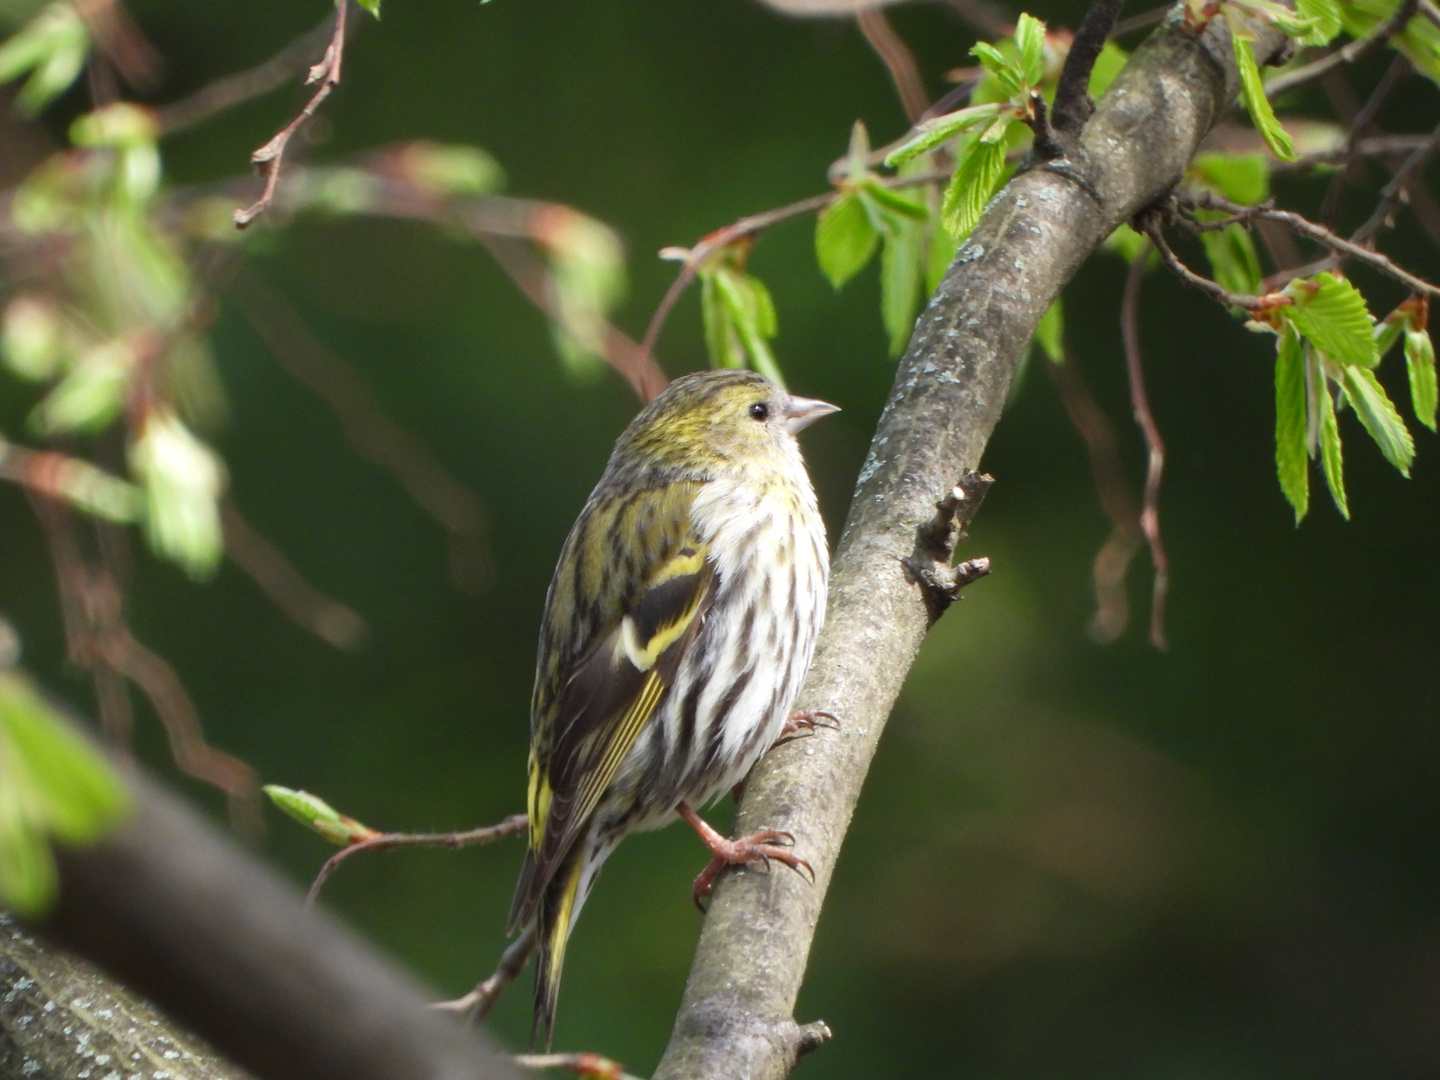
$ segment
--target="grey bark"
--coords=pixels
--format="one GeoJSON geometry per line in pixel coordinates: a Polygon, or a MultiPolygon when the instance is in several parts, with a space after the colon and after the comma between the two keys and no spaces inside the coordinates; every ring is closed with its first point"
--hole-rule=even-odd
{"type": "Polygon", "coordinates": [[[792,1016],[813,936],[839,851],[882,729],[931,621],[925,597],[901,568],[940,499],[967,469],[975,469],[1001,413],[1012,376],[1042,314],[1083,262],[1114,229],[1175,185],[1205,135],[1235,101],[1239,86],[1227,33],[1218,19],[1199,37],[1180,26],[1176,12],[1142,47],[1102,100],[1066,156],[1017,175],[995,199],[959,252],[915,329],[871,446],[837,550],[826,624],[799,707],[828,710],[841,718],[842,728],[779,746],[761,761],[750,777],[736,824],[737,836],[763,827],[788,830],[816,873],[814,885],[790,872],[734,871],[721,880],[705,923],[675,1028],[654,1080],[781,1080],[803,1053],[829,1037],[823,1024],[799,1026],[792,1016]]]}
{"type": "Polygon", "coordinates": [[[6,914],[0,911],[0,1077],[33,1080],[205,1080],[253,1080],[253,1076],[224,1059],[197,1038],[184,1031],[149,1004],[129,992],[93,966],[26,933],[6,914]]]}

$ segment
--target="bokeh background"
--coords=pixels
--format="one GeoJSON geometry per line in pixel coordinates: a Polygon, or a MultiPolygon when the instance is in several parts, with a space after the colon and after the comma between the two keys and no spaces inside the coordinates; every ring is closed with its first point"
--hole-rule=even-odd
{"type": "MultiPolygon", "coordinates": [[[[1043,370],[1028,368],[983,463],[998,480],[964,553],[990,555],[995,569],[931,634],[889,726],[835,878],[796,1016],[829,1021],[836,1039],[800,1067],[805,1077],[1420,1077],[1440,1074],[1440,449],[1420,426],[1414,478],[1403,480],[1345,415],[1352,522],[1342,522],[1320,489],[1298,530],[1274,480],[1271,342],[1159,275],[1145,286],[1142,332],[1153,403],[1170,451],[1161,511],[1173,572],[1167,653],[1144,643],[1150,575],[1142,554],[1129,579],[1139,624],[1108,647],[1089,641],[1090,559],[1108,533],[1081,447],[1043,370]]],[[[416,224],[352,220],[294,224],[251,248],[250,263],[369,384],[386,413],[414,433],[489,509],[492,577],[481,595],[463,595],[448,579],[445,537],[389,476],[350,451],[330,411],[280,369],[245,318],[223,305],[212,336],[232,415],[219,439],[238,505],[317,585],[360,611],[372,631],[364,651],[339,653],[289,622],[231,565],[205,586],[139,553],[130,608],[135,631],[174,664],[197,701],[212,741],[252,762],[267,781],[311,790],[377,828],[439,831],[488,823],[523,808],[528,693],[543,595],[561,540],[636,402],[613,374],[577,383],[557,363],[546,324],[480,249],[416,224]]],[[[654,254],[742,216],[820,191],[856,117],[886,141],[906,126],[887,74],[850,21],[794,22],[753,1],[385,0],[384,17],[351,40],[343,81],[305,153],[320,162],[411,137],[482,145],[504,165],[510,193],[565,201],[615,226],[628,243],[632,287],[616,321],[637,337],[674,272],[654,254]]],[[[598,1050],[647,1076],[664,1048],[700,924],[688,891],[705,853],[683,827],[629,840],[612,860],[571,941],[556,1048],[598,1050]]],[[[778,355],[794,388],[845,408],[806,435],[805,450],[834,536],[891,378],[872,267],[837,295],[815,268],[812,222],[799,220],[762,238],[750,263],[779,303],[778,355]]],[[[450,997],[494,968],[520,849],[512,842],[474,851],[392,853],[353,860],[328,885],[327,902],[450,997]]],[[[160,102],[258,61],[324,17],[325,2],[136,0],[131,9],[166,58],[160,102]]],[[[67,665],[47,551],[22,495],[0,487],[0,607],[25,636],[27,665],[54,691],[93,713],[88,680],[67,665]]],[[[1069,335],[1084,373],[1118,427],[1137,491],[1144,451],[1129,422],[1117,310],[1124,266],[1101,255],[1067,289],[1069,335]]],[[[178,186],[230,179],[304,98],[288,87],[164,143],[167,181],[178,186]]],[[[936,96],[975,38],[965,21],[941,5],[890,9],[936,96]]],[[[330,849],[272,811],[263,850],[297,883],[306,883],[330,849]]],[[[705,365],[694,291],[674,313],[658,352],[670,374],[705,365]]],[[[1436,96],[1413,81],[1385,119],[1389,131],[1426,131],[1435,124],[1436,96]]],[[[495,1011],[492,1030],[520,1049],[529,1029],[528,974],[495,1011]]],[[[0,421],[16,433],[34,392],[0,376],[0,421]]],[[[138,699],[140,754],[172,777],[153,718],[138,699]]],[[[1440,273],[1403,218],[1396,248],[1419,273],[1440,273]]],[[[85,100],[75,93],[46,120],[55,139],[85,100]]],[[[1067,0],[1034,13],[1073,26],[1082,8],[1067,0]]],[[[1381,312],[1399,297],[1357,272],[1381,312]]],[[[214,792],[175,780],[220,817],[214,792]]],[[[1321,187],[1299,184],[1285,193],[1313,206],[1321,187]]],[[[1396,356],[1381,377],[1405,401],[1396,356]]]]}

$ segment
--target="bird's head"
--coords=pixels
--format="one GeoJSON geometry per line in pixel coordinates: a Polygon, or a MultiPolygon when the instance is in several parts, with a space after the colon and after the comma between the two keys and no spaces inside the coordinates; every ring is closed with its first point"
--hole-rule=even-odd
{"type": "Polygon", "coordinates": [[[754,470],[782,466],[795,459],[795,434],[814,421],[839,409],[835,406],[818,400],[793,396],[755,371],[728,369],[696,372],[678,378],[636,417],[617,444],[617,452],[627,450],[650,462],[705,472],[727,467],[754,470]]]}

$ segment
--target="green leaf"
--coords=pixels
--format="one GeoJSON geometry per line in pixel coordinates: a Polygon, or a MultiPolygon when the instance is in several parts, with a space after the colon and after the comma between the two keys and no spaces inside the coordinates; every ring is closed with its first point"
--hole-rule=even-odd
{"type": "MultiPolygon", "coordinates": [[[[358,3],[377,20],[380,18],[380,12],[381,0],[357,0],[358,3]]],[[[343,3],[343,0],[338,1],[343,3]]]]}
{"type": "Polygon", "coordinates": [[[998,103],[992,102],[975,105],[930,119],[917,126],[913,137],[887,155],[885,165],[897,167],[945,142],[961,132],[983,124],[988,124],[999,115],[1002,106],[998,103]]]}
{"type": "Polygon", "coordinates": [[[152,408],[139,435],[129,450],[130,466],[144,489],[146,500],[145,530],[154,552],[177,563],[195,580],[205,580],[213,574],[224,551],[218,501],[226,485],[225,468],[212,449],[199,440],[175,414],[162,407],[152,408]]]}
{"type": "Polygon", "coordinates": [[[773,300],[763,282],[738,270],[730,262],[720,262],[703,271],[702,310],[705,314],[707,343],[711,348],[712,361],[719,367],[741,367],[750,366],[783,387],[783,377],[767,339],[773,337],[779,328],[773,300]]]}
{"type": "Polygon", "coordinates": [[[1328,486],[1338,510],[1345,519],[1349,519],[1348,504],[1344,487],[1342,450],[1333,399],[1324,379],[1317,371],[1314,376],[1319,384],[1319,402],[1320,415],[1319,432],[1322,462],[1328,486]]]}
{"type": "Polygon", "coordinates": [[[743,346],[733,324],[721,288],[717,282],[717,274],[702,274],[701,304],[707,349],[713,366],[719,368],[740,368],[746,366],[743,346]]]}
{"type": "Polygon", "coordinates": [[[1410,329],[1405,331],[1405,354],[1413,409],[1418,420],[1434,432],[1437,426],[1437,372],[1434,346],[1427,329],[1410,329]]]}
{"type": "Polygon", "coordinates": [[[97,344],[84,352],[74,367],[36,407],[30,418],[32,426],[45,435],[73,432],[95,432],[107,426],[121,411],[130,383],[135,358],[133,343],[123,338],[97,344]]]}
{"type": "Polygon", "coordinates": [[[929,215],[922,203],[918,201],[911,192],[891,189],[880,183],[872,176],[859,183],[856,189],[863,199],[873,202],[882,214],[920,221],[927,220],[929,215]]]}
{"type": "Polygon", "coordinates": [[[1296,37],[1300,44],[1316,47],[1326,45],[1340,33],[1341,27],[1340,4],[1335,0],[1296,0],[1296,13],[1311,23],[1307,32],[1296,37]]]}
{"type": "Polygon", "coordinates": [[[819,216],[816,227],[815,241],[817,258],[821,268],[835,289],[839,289],[865,266],[875,251],[879,238],[858,193],[852,190],[841,194],[819,216]]]}
{"type": "Polygon", "coordinates": [[[89,51],[90,39],[88,28],[75,5],[67,2],[56,2],[45,7],[24,27],[0,45],[0,83],[12,81],[29,71],[30,77],[17,95],[16,107],[23,115],[34,116],[69,87],[82,71],[89,51]]]}
{"type": "Polygon", "coordinates": [[[1200,233],[1199,237],[1213,271],[1214,280],[1227,290],[1241,294],[1254,294],[1259,291],[1263,277],[1258,255],[1251,234],[1238,224],[1233,224],[1222,230],[1200,233]]]}
{"type": "Polygon", "coordinates": [[[1057,297],[1047,309],[1040,321],[1035,332],[1034,339],[1051,362],[1058,364],[1064,362],[1064,324],[1062,299],[1057,297]]]}
{"type": "Polygon", "coordinates": [[[1382,359],[1412,325],[1407,307],[1403,304],[1387,317],[1376,324],[1374,334],[1376,341],[1377,356],[1382,359]]]}
{"type": "Polygon", "coordinates": [[[1306,385],[1302,342],[1293,329],[1287,329],[1278,339],[1275,377],[1276,397],[1276,463],[1281,488],[1294,510],[1297,526],[1307,513],[1309,489],[1308,478],[1306,385]]]}
{"type": "Polygon", "coordinates": [[[1379,361],[1373,323],[1363,296],[1350,282],[1326,272],[1314,278],[1294,281],[1284,291],[1294,302],[1284,313],[1304,337],[1313,342],[1317,349],[1341,365],[1373,368],[1379,361]]]}
{"type": "Polygon", "coordinates": [[[882,251],[880,280],[882,320],[888,335],[890,357],[897,357],[902,354],[913,332],[915,319],[921,303],[926,223],[907,218],[898,222],[895,229],[886,234],[882,251]]]}
{"type": "Polygon", "coordinates": [[[939,286],[953,260],[959,244],[944,228],[932,222],[929,229],[930,237],[930,247],[926,269],[925,288],[927,294],[933,294],[939,286]]]}
{"type": "Polygon", "coordinates": [[[1407,478],[1414,455],[1414,440],[1372,369],[1348,366],[1342,368],[1345,392],[1357,415],[1386,458],[1407,478]]]}
{"type": "Polygon", "coordinates": [[[1278,120],[1265,94],[1263,82],[1250,42],[1232,32],[1232,44],[1237,67],[1242,80],[1241,97],[1252,120],[1273,154],[1284,161],[1295,161],[1296,157],[1293,141],[1278,120]]]}
{"type": "Polygon", "coordinates": [[[122,817],[130,805],[126,790],[101,753],[66,723],[20,673],[0,670],[0,904],[25,913],[39,913],[54,897],[56,876],[46,836],[73,846],[91,844],[122,817]]]}
{"type": "Polygon", "coordinates": [[[976,142],[960,162],[945,193],[942,214],[944,228],[958,241],[967,236],[973,229],[994,193],[1005,166],[1006,147],[1003,142],[976,142]]]}
{"type": "Polygon", "coordinates": [[[1230,200],[1247,205],[1255,205],[1269,197],[1270,162],[1265,155],[1258,153],[1232,154],[1228,153],[1206,152],[1197,155],[1192,161],[1189,172],[1192,179],[1230,200]]]}
{"type": "Polygon", "coordinates": [[[1019,17],[1014,34],[1014,38],[1020,57],[1020,72],[1027,87],[1035,87],[1039,85],[1044,75],[1044,60],[1045,24],[1027,13],[1022,13],[1019,17]]]}

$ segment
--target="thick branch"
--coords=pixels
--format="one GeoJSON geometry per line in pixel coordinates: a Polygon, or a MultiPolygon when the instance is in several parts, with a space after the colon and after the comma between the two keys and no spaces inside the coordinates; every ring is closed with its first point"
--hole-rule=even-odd
{"type": "Polygon", "coordinates": [[[1020,174],[997,196],[971,237],[962,246],[916,329],[875,436],[839,544],[830,590],[830,611],[812,670],[797,705],[830,710],[842,719],[842,729],[775,749],[752,772],[736,826],[741,833],[768,826],[790,831],[818,878],[813,886],[794,874],[732,873],[721,879],[704,926],[681,1011],[655,1080],[734,1078],[780,1080],[815,1037],[792,1018],[812,939],[843,837],[887,717],[931,621],[922,588],[908,581],[899,560],[914,550],[917,528],[932,518],[936,502],[966,470],[975,468],[1001,412],[1016,365],[1049,303],[1109,232],[1174,185],[1206,133],[1235,100],[1237,82],[1221,19],[1199,38],[1172,23],[1140,48],[1081,133],[1074,157],[1020,174]]]}

